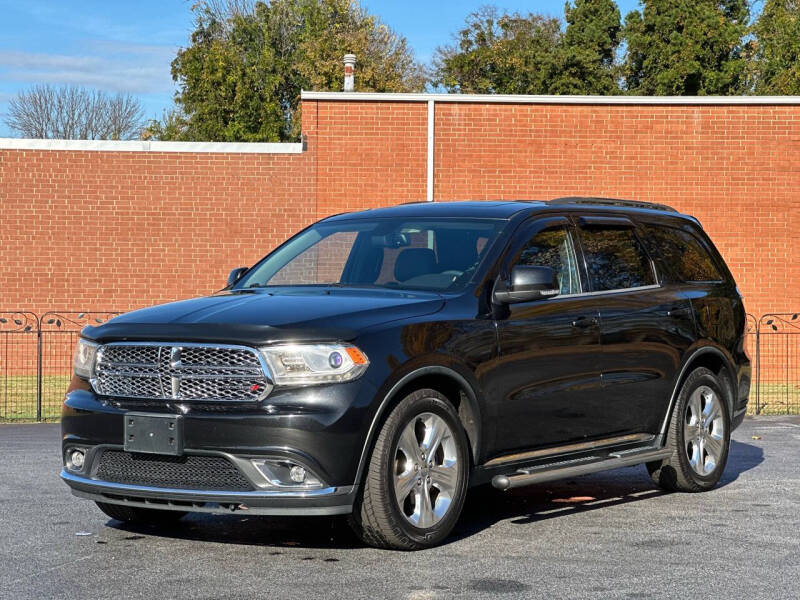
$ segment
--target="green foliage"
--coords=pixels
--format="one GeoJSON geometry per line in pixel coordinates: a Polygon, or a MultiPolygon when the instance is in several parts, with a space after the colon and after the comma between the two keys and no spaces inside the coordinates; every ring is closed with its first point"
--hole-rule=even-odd
{"type": "Polygon", "coordinates": [[[538,15],[500,14],[495,7],[485,7],[467,16],[466,27],[458,33],[456,45],[438,48],[435,60],[436,83],[451,92],[472,93],[542,94],[548,93],[555,74],[557,58],[556,50],[562,38],[559,20],[538,15]]]}
{"type": "Polygon", "coordinates": [[[752,88],[756,94],[774,95],[800,95],[800,0],[766,0],[761,13],[752,30],[755,38],[754,45],[754,54],[751,64],[750,80],[752,88]]]}
{"type": "Polygon", "coordinates": [[[645,95],[729,95],[745,91],[745,58],[743,54],[743,37],[746,33],[749,14],[747,0],[642,0],[644,12],[634,11],[628,14],[625,20],[624,32],[627,44],[627,55],[624,67],[625,85],[630,93],[645,95]]]}
{"type": "Polygon", "coordinates": [[[615,73],[614,60],[621,30],[619,9],[613,0],[575,0],[574,5],[567,3],[565,7],[567,26],[564,32],[558,20],[537,14],[501,13],[495,7],[485,7],[467,17],[465,27],[456,35],[456,44],[438,48],[435,62],[436,83],[451,92],[474,93],[541,94],[609,94],[618,92],[615,73]]]}
{"type": "Polygon", "coordinates": [[[614,62],[621,35],[620,12],[614,0],[575,0],[574,6],[569,3],[565,4],[565,15],[567,26],[558,53],[559,57],[556,76],[550,87],[550,93],[559,94],[583,94],[606,95],[619,93],[619,89],[614,62]]]}
{"type": "Polygon", "coordinates": [[[405,39],[399,36],[352,0],[273,0],[268,3],[256,1],[251,10],[236,10],[224,15],[204,2],[195,6],[197,19],[190,46],[180,51],[172,64],[172,76],[180,87],[175,99],[178,109],[147,129],[150,136],[160,139],[227,141],[282,141],[296,139],[299,134],[299,96],[301,89],[341,90],[343,77],[342,57],[347,53],[357,54],[356,90],[389,92],[418,91],[424,87],[424,73],[414,59],[405,39]]]}

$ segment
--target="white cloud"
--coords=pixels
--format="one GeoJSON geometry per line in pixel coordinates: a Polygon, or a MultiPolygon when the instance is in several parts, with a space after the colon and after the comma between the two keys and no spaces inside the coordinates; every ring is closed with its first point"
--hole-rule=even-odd
{"type": "Polygon", "coordinates": [[[110,91],[137,94],[164,93],[174,89],[170,74],[170,63],[177,50],[174,46],[141,45],[132,43],[100,40],[86,44],[93,49],[91,54],[77,55],[38,53],[19,51],[0,51],[0,71],[3,80],[27,84],[44,83],[80,85],[99,88],[110,91]]]}

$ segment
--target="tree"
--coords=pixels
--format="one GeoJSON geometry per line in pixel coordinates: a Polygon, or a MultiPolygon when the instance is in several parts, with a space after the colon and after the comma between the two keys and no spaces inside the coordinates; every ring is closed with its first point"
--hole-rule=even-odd
{"type": "Polygon", "coordinates": [[[220,141],[282,141],[296,139],[299,134],[299,94],[301,89],[340,90],[343,86],[343,54],[352,53],[357,55],[356,91],[394,92],[420,91],[425,85],[424,72],[414,59],[406,41],[352,0],[273,0],[269,3],[244,0],[217,0],[195,4],[196,24],[189,47],[180,51],[172,64],[172,77],[179,85],[176,101],[178,112],[171,115],[171,122],[152,123],[148,133],[157,138],[220,141]]]}
{"type": "Polygon", "coordinates": [[[766,0],[763,9],[752,30],[754,37],[754,55],[751,65],[751,87],[756,94],[793,95],[800,94],[800,0],[766,0]]]}
{"type": "Polygon", "coordinates": [[[627,55],[624,67],[625,88],[631,93],[646,95],[726,95],[739,93],[745,89],[745,59],[743,53],[743,38],[746,32],[749,15],[747,0],[640,0],[644,6],[643,14],[634,10],[625,18],[624,35],[627,45],[627,55]]]}
{"type": "Polygon", "coordinates": [[[557,49],[562,37],[561,27],[558,20],[531,13],[526,16],[498,12],[497,7],[484,7],[468,16],[465,27],[457,33],[455,45],[438,47],[435,58],[435,83],[444,87],[450,92],[471,93],[547,94],[554,79],[557,60],[557,49]]]}
{"type": "Polygon", "coordinates": [[[129,94],[108,94],[102,91],[75,86],[56,87],[49,85],[37,85],[26,91],[19,92],[9,103],[9,111],[5,121],[8,127],[23,137],[51,139],[78,139],[117,140],[137,138],[141,134],[143,109],[139,100],[129,94]]]}
{"type": "Polygon", "coordinates": [[[614,0],[575,0],[574,6],[568,2],[565,6],[565,15],[567,26],[559,48],[555,79],[550,87],[550,93],[559,94],[589,94],[604,95],[620,93],[614,61],[621,36],[620,12],[614,0]]]}

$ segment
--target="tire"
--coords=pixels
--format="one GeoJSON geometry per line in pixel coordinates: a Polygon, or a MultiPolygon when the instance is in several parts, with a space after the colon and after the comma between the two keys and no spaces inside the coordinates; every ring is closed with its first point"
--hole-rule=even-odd
{"type": "Polygon", "coordinates": [[[667,491],[700,492],[709,490],[719,482],[727,461],[730,442],[730,418],[728,405],[723,388],[715,374],[707,368],[698,368],[691,372],[682,386],[672,414],[667,435],[666,448],[672,450],[671,456],[664,460],[647,463],[647,469],[656,485],[667,491]]]}
{"type": "Polygon", "coordinates": [[[381,428],[369,459],[362,487],[349,520],[352,528],[363,542],[374,547],[403,550],[423,549],[439,544],[450,534],[461,513],[467,491],[470,455],[467,438],[453,405],[438,391],[423,388],[407,396],[393,409],[381,428]]]}
{"type": "Polygon", "coordinates": [[[180,511],[152,509],[99,502],[95,503],[107,516],[118,521],[149,525],[165,525],[173,523],[179,520],[188,513],[180,511]]]}

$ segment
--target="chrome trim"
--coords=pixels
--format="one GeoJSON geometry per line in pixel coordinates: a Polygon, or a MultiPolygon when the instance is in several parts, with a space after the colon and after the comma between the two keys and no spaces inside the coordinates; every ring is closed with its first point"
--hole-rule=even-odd
{"type": "MultiPolygon", "coordinates": [[[[129,396],[118,394],[105,394],[97,376],[97,366],[101,361],[104,349],[108,347],[159,347],[159,355],[156,367],[159,371],[153,374],[137,374],[143,378],[157,378],[161,389],[161,397],[144,397],[150,400],[159,400],[177,402],[211,402],[220,403],[259,402],[264,400],[271,393],[275,386],[273,377],[265,358],[258,348],[237,344],[205,343],[192,342],[126,341],[99,344],[92,370],[93,376],[90,380],[91,387],[98,395],[122,398],[141,398],[141,396],[129,396]],[[245,351],[255,356],[261,369],[265,382],[265,389],[257,398],[243,400],[235,400],[214,398],[202,399],[184,399],[176,396],[176,382],[179,386],[180,375],[170,374],[170,396],[164,388],[164,376],[160,370],[161,351],[164,347],[170,349],[169,363],[171,369],[190,369],[194,367],[184,367],[181,362],[180,352],[181,348],[200,348],[214,350],[232,350],[245,351]]],[[[242,378],[241,375],[220,376],[210,375],[195,375],[186,379],[233,379],[242,378]]],[[[235,367],[222,367],[235,371],[243,368],[235,367]]],[[[137,366],[133,364],[125,364],[126,367],[137,366]]],[[[199,365],[198,369],[205,368],[199,365]]]]}
{"type": "Polygon", "coordinates": [[[225,498],[245,500],[250,499],[268,498],[297,499],[350,494],[353,490],[353,486],[339,487],[329,487],[317,489],[300,491],[272,490],[246,491],[192,490],[156,487],[114,483],[82,477],[69,472],[62,468],[60,476],[71,487],[78,486],[82,489],[93,488],[101,493],[141,495],[150,495],[155,498],[169,496],[179,500],[192,501],[199,501],[203,498],[225,498]]]}
{"type": "Polygon", "coordinates": [[[627,288],[586,292],[575,294],[567,294],[554,296],[553,299],[562,298],[577,298],[587,296],[594,296],[608,294],[617,294],[629,292],[645,291],[650,290],[663,288],[662,284],[650,284],[650,285],[627,288]]]}
{"type": "Polygon", "coordinates": [[[640,433],[638,434],[631,434],[598,440],[572,444],[551,448],[543,449],[511,454],[495,458],[484,463],[483,467],[492,467],[514,462],[557,455],[594,449],[618,444],[651,441],[656,437],[651,434],[640,433]]]}

